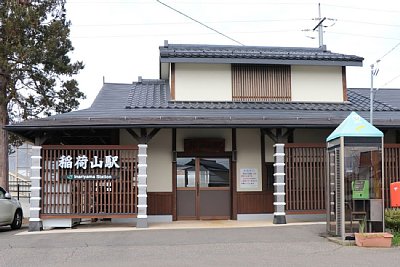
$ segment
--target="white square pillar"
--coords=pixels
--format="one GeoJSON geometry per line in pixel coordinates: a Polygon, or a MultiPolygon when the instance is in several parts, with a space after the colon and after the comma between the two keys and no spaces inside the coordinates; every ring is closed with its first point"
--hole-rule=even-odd
{"type": "Polygon", "coordinates": [[[42,222],[40,218],[41,208],[41,160],[41,146],[32,146],[31,167],[31,184],[30,207],[29,231],[39,231],[43,229],[42,222]]]}
{"type": "Polygon", "coordinates": [[[273,186],[274,184],[274,217],[273,224],[286,224],[286,217],[285,208],[286,204],[285,199],[285,161],[284,144],[275,144],[274,146],[275,152],[274,156],[275,160],[274,167],[274,176],[275,180],[273,186]]]}
{"type": "Polygon", "coordinates": [[[147,144],[139,144],[138,147],[138,193],[137,197],[138,201],[137,209],[138,211],[136,228],[148,228],[147,205],[147,144]]]}

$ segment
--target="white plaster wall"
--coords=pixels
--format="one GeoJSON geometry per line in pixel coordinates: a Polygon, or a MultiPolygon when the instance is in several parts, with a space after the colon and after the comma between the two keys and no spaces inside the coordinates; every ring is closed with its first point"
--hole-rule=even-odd
{"type": "Polygon", "coordinates": [[[184,139],[197,138],[221,138],[225,139],[225,151],[231,151],[232,149],[232,130],[230,129],[201,129],[193,128],[191,129],[177,129],[176,135],[177,141],[176,145],[177,151],[181,151],[180,152],[184,151],[184,139]]]}
{"type": "Polygon", "coordinates": [[[326,143],[326,138],[334,131],[333,127],[332,129],[295,129],[294,134],[294,143],[326,143]]]}
{"type": "MultiPolygon", "coordinates": [[[[147,168],[148,174],[147,182],[148,186],[147,188],[148,192],[172,192],[172,129],[162,129],[149,141],[148,146],[147,168]]],[[[137,144],[136,140],[125,130],[120,130],[120,144],[123,145],[133,144],[137,144]]]]}
{"type": "Polygon", "coordinates": [[[175,63],[175,99],[178,101],[232,101],[231,64],[201,64],[179,63],[175,63]]]}
{"type": "Polygon", "coordinates": [[[261,134],[259,129],[237,129],[237,187],[237,191],[262,191],[261,154],[261,143],[260,136],[261,134]],[[253,168],[257,170],[258,178],[258,186],[255,188],[240,188],[240,168],[253,168]]]}
{"type": "Polygon", "coordinates": [[[148,192],[172,192],[172,129],[162,129],[153,139],[149,141],[148,146],[148,155],[147,159],[148,169],[148,192]]]}
{"type": "Polygon", "coordinates": [[[295,66],[291,66],[291,79],[292,101],[332,102],[344,102],[343,95],[342,68],[341,66],[295,66]]]}

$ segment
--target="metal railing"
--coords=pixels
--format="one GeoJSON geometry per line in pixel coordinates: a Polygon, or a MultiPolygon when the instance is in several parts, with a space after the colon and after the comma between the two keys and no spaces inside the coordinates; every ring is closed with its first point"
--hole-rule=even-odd
{"type": "Polygon", "coordinates": [[[26,198],[30,199],[30,195],[31,189],[30,191],[31,185],[31,181],[28,180],[21,177],[17,174],[10,172],[9,173],[9,191],[12,196],[17,198],[18,200],[21,198],[26,198]]]}

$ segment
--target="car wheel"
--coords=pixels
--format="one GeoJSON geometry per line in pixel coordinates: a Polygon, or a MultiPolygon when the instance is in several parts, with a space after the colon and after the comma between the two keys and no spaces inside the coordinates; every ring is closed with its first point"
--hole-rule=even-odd
{"type": "Polygon", "coordinates": [[[19,210],[18,210],[15,212],[14,219],[11,225],[11,229],[20,229],[22,225],[22,212],[19,210]]]}

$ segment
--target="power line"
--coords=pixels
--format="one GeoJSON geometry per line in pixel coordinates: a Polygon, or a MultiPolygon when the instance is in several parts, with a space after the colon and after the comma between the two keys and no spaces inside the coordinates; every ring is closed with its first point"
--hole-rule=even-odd
{"type": "MultiPolygon", "coordinates": [[[[161,33],[159,34],[138,34],[116,35],[97,35],[87,36],[89,35],[83,36],[76,36],[72,35],[71,38],[77,39],[106,38],[129,38],[144,37],[148,37],[169,36],[186,36],[197,35],[195,36],[202,35],[211,35],[216,33],[161,33]]],[[[276,30],[264,31],[242,32],[231,32],[229,33],[240,34],[248,34],[269,33],[282,33],[295,32],[299,32],[299,30],[291,30],[287,29],[289,30],[276,30]]]]}
{"type": "Polygon", "coordinates": [[[195,19],[176,9],[158,0],[155,0],[159,3],[182,15],[192,20],[209,29],[217,33],[226,38],[230,39],[230,40],[243,46],[244,46],[244,44],[222,33],[218,31],[195,19]]]}
{"type": "Polygon", "coordinates": [[[290,2],[282,2],[278,1],[274,2],[266,2],[265,0],[257,1],[200,1],[196,0],[194,1],[174,1],[174,3],[191,4],[201,4],[199,5],[206,4],[225,4],[223,5],[229,4],[242,5],[247,4],[245,5],[251,4],[270,5],[307,5],[316,4],[312,2],[298,2],[294,1],[290,2]]]}
{"type": "MultiPolygon", "coordinates": [[[[276,2],[270,3],[263,1],[174,1],[174,3],[178,3],[196,5],[210,4],[219,5],[227,5],[225,4],[234,5],[247,5],[251,4],[260,5],[308,5],[315,4],[312,2],[294,2],[296,1],[290,2],[276,2]]],[[[148,4],[152,2],[146,1],[134,1],[130,2],[124,1],[70,1],[70,0],[66,3],[71,4],[148,4]]]]}
{"type": "Polygon", "coordinates": [[[400,46],[400,42],[398,43],[387,52],[381,57],[376,61],[382,61],[382,59],[392,52],[398,47],[400,46]]]}
{"type": "Polygon", "coordinates": [[[354,33],[338,32],[332,31],[327,32],[330,34],[331,34],[345,35],[356,36],[368,38],[380,39],[391,40],[400,40],[400,38],[390,37],[381,36],[373,35],[360,34],[354,33]]]}
{"type": "MultiPolygon", "coordinates": [[[[141,26],[174,25],[183,25],[191,23],[189,22],[146,22],[142,23],[126,23],[104,24],[72,24],[71,27],[104,27],[125,26],[141,26]]],[[[254,23],[277,22],[287,22],[304,21],[319,20],[315,18],[313,19],[296,18],[298,19],[271,19],[249,20],[231,20],[211,21],[207,21],[204,23],[214,23],[218,24],[229,23],[254,23]]],[[[335,19],[327,18],[327,20],[343,22],[349,23],[353,23],[371,25],[381,26],[394,27],[400,27],[400,24],[392,24],[380,23],[365,21],[350,20],[340,19],[335,19]]],[[[334,25],[329,25],[332,26],[334,25]]]]}
{"type": "MultiPolygon", "coordinates": [[[[145,23],[126,23],[104,24],[73,24],[70,26],[75,27],[107,27],[132,26],[148,26],[169,25],[181,25],[190,24],[190,22],[147,22],[145,23]]],[[[305,21],[310,21],[310,19],[302,19],[298,18],[300,19],[273,19],[251,20],[236,20],[214,21],[205,21],[208,23],[217,23],[215,24],[222,23],[220,24],[227,23],[254,23],[275,22],[284,22],[305,21]]]]}
{"type": "MultiPolygon", "coordinates": [[[[168,35],[179,36],[202,35],[210,35],[216,33],[162,33],[158,34],[137,34],[115,35],[87,36],[71,36],[74,38],[122,38],[126,37],[127,38],[131,38],[143,36],[149,36],[147,37],[156,36],[161,36],[168,35]]],[[[235,34],[247,34],[268,33],[278,33],[297,32],[301,31],[306,32],[311,30],[288,29],[277,29],[275,30],[250,31],[246,32],[242,31],[234,31],[228,33],[235,34]]],[[[389,37],[359,34],[352,33],[338,32],[329,31],[328,34],[346,35],[362,37],[369,38],[389,40],[394,40],[398,41],[400,38],[389,37]]]]}
{"type": "Polygon", "coordinates": [[[383,12],[396,13],[400,13],[400,10],[396,10],[390,9],[392,10],[385,9],[367,8],[351,6],[334,5],[330,4],[324,4],[324,6],[336,7],[340,8],[351,9],[362,10],[366,10],[376,12],[383,12]]]}
{"type": "Polygon", "coordinates": [[[120,1],[67,1],[67,4],[118,4],[151,4],[151,2],[147,1],[136,1],[132,2],[120,1]]]}
{"type": "Polygon", "coordinates": [[[381,86],[382,87],[384,87],[389,84],[395,80],[400,77],[400,74],[397,75],[393,78],[381,86]]]}
{"type": "Polygon", "coordinates": [[[392,24],[380,23],[365,21],[348,20],[338,19],[338,21],[346,22],[351,23],[365,24],[370,25],[382,26],[393,27],[400,27],[400,24],[392,24]]]}

